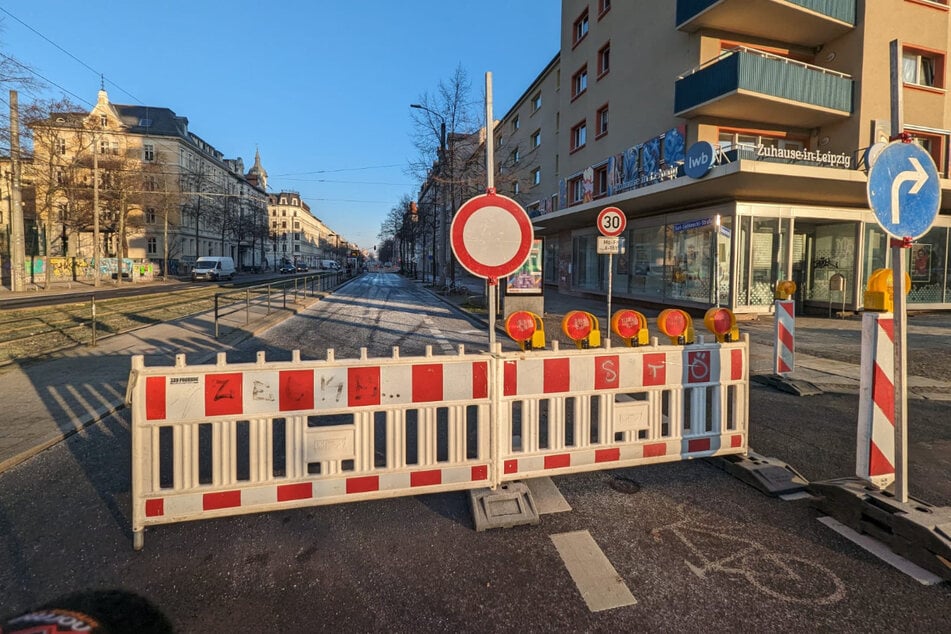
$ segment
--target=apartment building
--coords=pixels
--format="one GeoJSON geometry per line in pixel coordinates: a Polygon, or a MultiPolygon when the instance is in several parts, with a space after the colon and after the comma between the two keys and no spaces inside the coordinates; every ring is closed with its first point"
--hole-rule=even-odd
{"type": "Polygon", "coordinates": [[[36,222],[44,236],[45,254],[91,258],[95,255],[93,237],[97,228],[101,238],[100,255],[167,262],[172,273],[186,273],[198,256],[219,255],[232,256],[239,268],[259,266],[263,259],[267,232],[267,178],[257,154],[254,167],[245,175],[242,159],[230,159],[188,128],[188,120],[165,108],[112,104],[105,90],[99,90],[97,103],[90,112],[51,113],[47,119],[31,122],[34,159],[27,177],[35,184],[36,222]]]}
{"type": "Polygon", "coordinates": [[[903,130],[932,155],[941,177],[942,209],[931,230],[917,240],[909,303],[918,308],[951,308],[949,249],[951,183],[948,179],[951,112],[948,105],[946,59],[951,39],[947,0],[563,0],[561,50],[495,128],[497,148],[513,142],[518,160],[497,163],[519,186],[506,192],[526,206],[545,245],[545,281],[569,292],[604,294],[608,284],[607,257],[596,254],[596,214],[607,205],[620,208],[628,218],[625,254],[613,257],[613,294],[658,304],[700,308],[719,304],[747,314],[770,311],[777,280],[794,279],[800,309],[861,308],[865,282],[873,270],[891,265],[888,240],[867,204],[868,150],[890,136],[889,47],[899,40],[903,130]],[[696,166],[685,168],[688,155],[696,166]]]}
{"type": "Polygon", "coordinates": [[[270,226],[269,263],[274,266],[284,263],[302,264],[314,269],[319,268],[320,261],[324,259],[337,259],[338,240],[336,234],[327,227],[320,219],[313,215],[308,204],[302,200],[299,193],[295,191],[283,191],[269,196],[268,211],[270,226]]]}

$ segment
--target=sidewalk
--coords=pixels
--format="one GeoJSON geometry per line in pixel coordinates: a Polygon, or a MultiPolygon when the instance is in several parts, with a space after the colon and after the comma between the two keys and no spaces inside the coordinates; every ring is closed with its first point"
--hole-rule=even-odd
{"type": "MultiPolygon", "coordinates": [[[[241,343],[287,317],[289,313],[278,313],[246,330],[239,330],[219,340],[215,340],[212,314],[207,313],[144,328],[102,339],[96,348],[80,347],[64,351],[38,361],[0,367],[0,398],[8,415],[0,426],[0,471],[6,470],[124,406],[131,355],[145,355],[147,365],[173,364],[175,354],[185,354],[189,364],[208,363],[220,352],[234,351],[241,343]]],[[[861,319],[830,320],[804,317],[797,319],[796,329],[830,332],[831,340],[843,342],[827,348],[842,360],[797,353],[796,368],[791,378],[813,383],[825,391],[857,393],[859,388],[859,351],[854,334],[861,331],[861,319]],[[850,333],[848,342],[838,333],[850,333]]],[[[586,310],[600,317],[603,326],[606,313],[606,301],[565,295],[549,290],[545,296],[545,327],[549,342],[557,340],[567,350],[575,345],[561,333],[561,320],[569,310],[586,310]]],[[[751,374],[772,374],[773,326],[771,319],[740,323],[740,332],[750,336],[751,374]]],[[[936,378],[908,376],[909,397],[951,400],[951,382],[936,378]]],[[[951,339],[951,315],[942,315],[932,320],[931,333],[943,342],[951,339]]],[[[664,337],[657,331],[654,319],[659,311],[640,309],[648,318],[652,337],[664,337]]],[[[445,297],[433,294],[442,301],[460,306],[467,298],[460,296],[445,297]]],[[[615,301],[611,310],[632,306],[629,302],[615,301]]],[[[622,347],[624,342],[612,335],[612,347],[622,347]]],[[[694,323],[697,335],[704,331],[702,323],[694,323]]],[[[475,317],[487,326],[487,318],[475,317]]],[[[508,340],[503,331],[498,340],[508,340]]]]}

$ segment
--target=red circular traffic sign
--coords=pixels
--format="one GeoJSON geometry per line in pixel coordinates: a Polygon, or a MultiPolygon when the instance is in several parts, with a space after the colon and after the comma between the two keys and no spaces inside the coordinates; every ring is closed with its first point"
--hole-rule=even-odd
{"type": "Polygon", "coordinates": [[[479,277],[495,279],[510,275],[519,269],[529,256],[534,238],[533,226],[525,210],[513,200],[503,195],[489,193],[471,198],[460,207],[451,224],[450,239],[453,251],[460,264],[470,272],[479,277]]]}
{"type": "Polygon", "coordinates": [[[606,207],[599,212],[597,219],[598,229],[602,235],[610,237],[616,237],[623,233],[626,228],[627,221],[626,217],[622,211],[615,207],[606,207]]]}

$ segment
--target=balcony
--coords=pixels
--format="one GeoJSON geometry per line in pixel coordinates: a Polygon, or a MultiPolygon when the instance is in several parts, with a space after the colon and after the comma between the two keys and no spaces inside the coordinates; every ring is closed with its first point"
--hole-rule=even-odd
{"type": "Polygon", "coordinates": [[[852,111],[852,78],[847,75],[744,47],[732,49],[679,77],[675,84],[675,115],[682,118],[710,117],[743,120],[785,127],[812,128],[849,117],[852,111]]]}
{"type": "Polygon", "coordinates": [[[856,0],[677,0],[676,15],[677,29],[686,32],[695,32],[701,29],[712,29],[758,37],[776,41],[809,46],[818,46],[837,38],[854,28],[856,11],[856,0]]]}

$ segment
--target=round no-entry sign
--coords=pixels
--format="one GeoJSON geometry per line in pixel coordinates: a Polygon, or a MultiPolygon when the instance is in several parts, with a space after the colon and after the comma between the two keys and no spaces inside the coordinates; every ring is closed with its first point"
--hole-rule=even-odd
{"type": "Polygon", "coordinates": [[[610,237],[616,237],[623,233],[626,228],[627,219],[622,211],[615,207],[606,207],[598,214],[597,221],[598,229],[602,235],[610,237]]]}
{"type": "Polygon", "coordinates": [[[523,265],[530,253],[534,237],[532,224],[525,210],[513,200],[503,195],[489,193],[471,198],[460,207],[451,224],[450,235],[452,249],[459,263],[474,275],[485,278],[495,279],[511,275],[523,265]]]}

